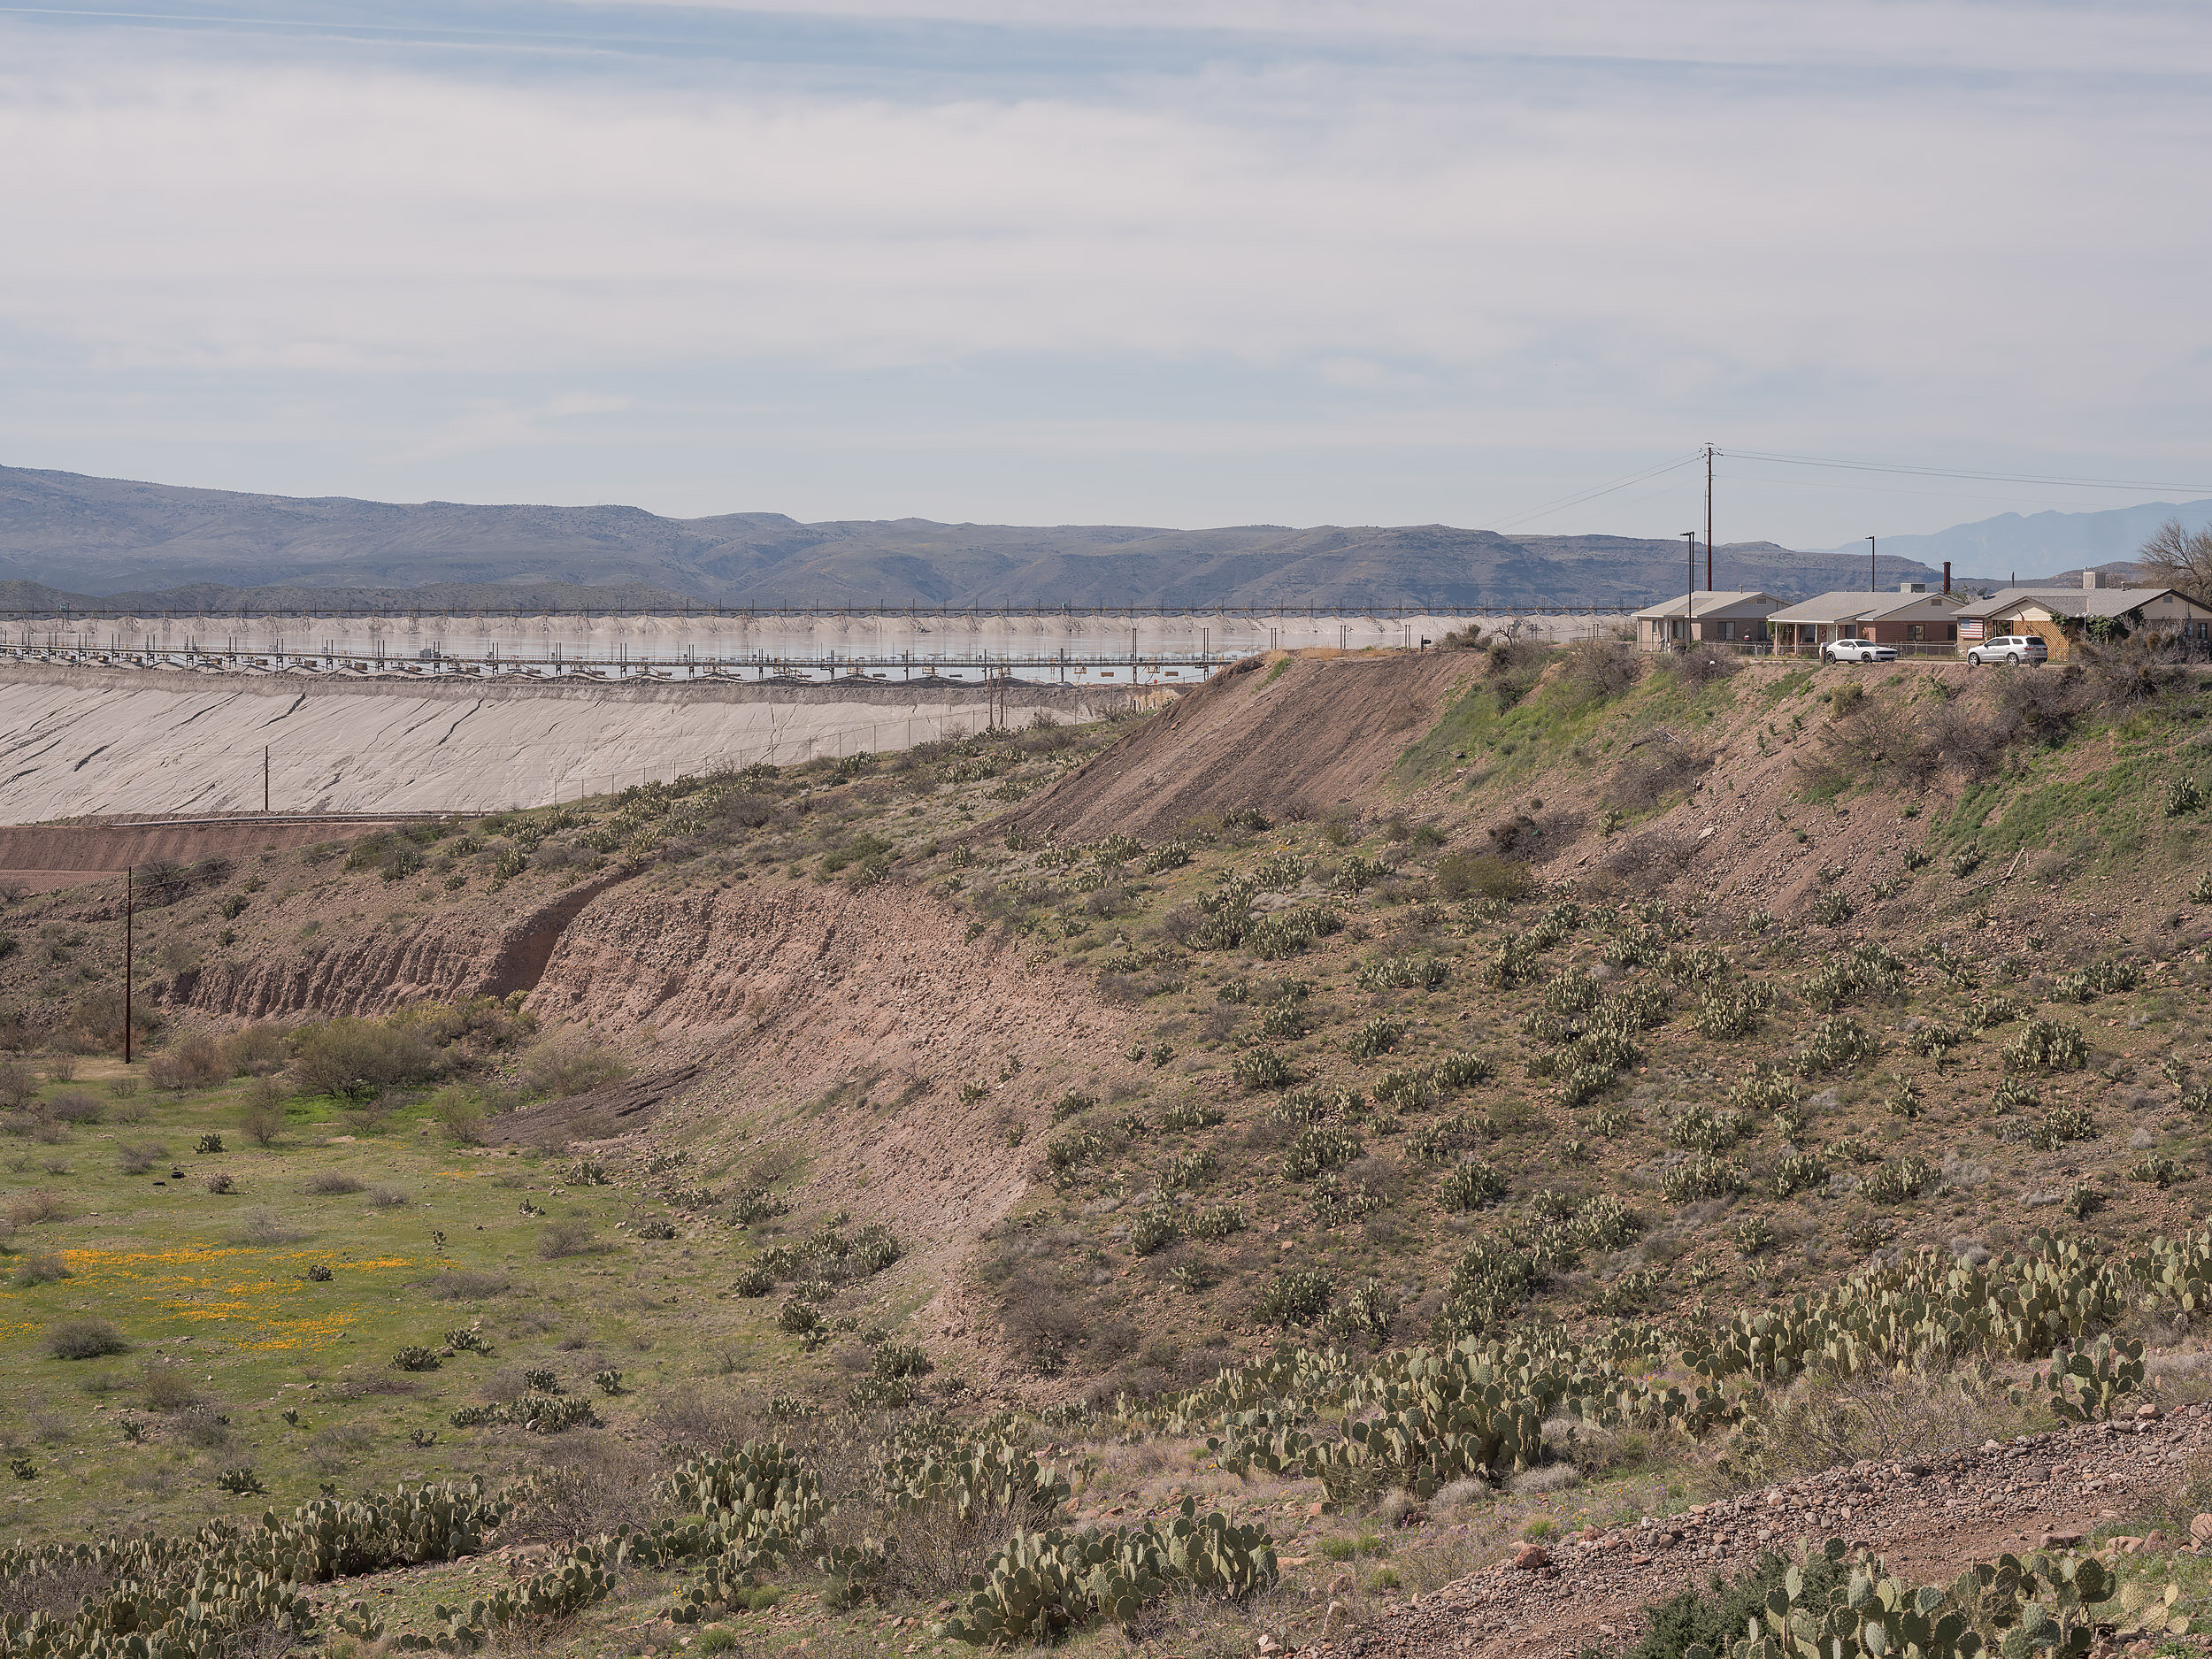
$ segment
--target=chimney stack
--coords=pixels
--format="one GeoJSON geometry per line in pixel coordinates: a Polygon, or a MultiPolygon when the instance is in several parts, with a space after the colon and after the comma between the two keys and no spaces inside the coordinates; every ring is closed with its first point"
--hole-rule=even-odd
{"type": "Polygon", "coordinates": [[[2082,585],[2085,590],[2095,590],[2099,586],[2099,573],[2094,568],[2085,569],[2083,574],[2082,585]]]}
{"type": "Polygon", "coordinates": [[[1947,560],[1943,564],[1943,594],[1947,595],[1952,592],[1952,563],[1947,560]]]}

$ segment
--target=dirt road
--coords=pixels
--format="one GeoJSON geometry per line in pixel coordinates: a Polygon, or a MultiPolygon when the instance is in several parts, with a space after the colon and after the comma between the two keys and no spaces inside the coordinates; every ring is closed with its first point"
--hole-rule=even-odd
{"type": "Polygon", "coordinates": [[[1856,1465],[1624,1529],[1549,1543],[1542,1566],[1497,1565],[1454,1582],[1330,1643],[1302,1650],[1318,1656],[1473,1655],[1480,1659],[1571,1659],[1587,1647],[1625,1647],[1635,1641],[1642,1609],[1688,1586],[1747,1571],[1762,1551],[1837,1537],[1873,1548],[1892,1570],[1921,1583],[1944,1583],[1973,1562],[2037,1548],[2047,1538],[2085,1534],[2174,1486],[2212,1443],[2212,1407],[2192,1404],[2159,1421],[2085,1427],[1987,1445],[1977,1452],[1905,1463],[1856,1465]]]}

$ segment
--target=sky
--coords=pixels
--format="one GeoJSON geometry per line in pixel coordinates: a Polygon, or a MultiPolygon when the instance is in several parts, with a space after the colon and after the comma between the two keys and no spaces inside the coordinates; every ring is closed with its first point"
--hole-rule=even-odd
{"type": "Polygon", "coordinates": [[[1509,530],[1665,535],[1703,526],[1703,444],[1717,445],[1717,535],[1814,547],[2019,512],[2212,495],[2212,17],[2198,0],[799,0],[780,8],[592,0],[55,3],[0,12],[0,463],[226,488],[387,499],[634,503],[664,513],[1152,525],[1446,523],[1509,530]],[[1805,458],[1913,467],[1908,474],[1801,464],[1805,458]]]}

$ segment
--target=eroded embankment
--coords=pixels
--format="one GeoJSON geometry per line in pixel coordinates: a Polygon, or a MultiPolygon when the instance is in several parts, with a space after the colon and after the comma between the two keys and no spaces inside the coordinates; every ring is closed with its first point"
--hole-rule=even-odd
{"type": "Polygon", "coordinates": [[[1267,813],[1320,816],[1360,801],[1381,781],[1411,743],[1434,725],[1455,694],[1478,674],[1479,659],[1459,653],[1400,653],[1353,656],[1316,655],[1248,659],[1220,673],[1066,779],[1033,797],[1003,821],[1066,841],[1083,841],[1118,833],[1152,839],[1202,814],[1252,805],[1267,813]]]}
{"type": "Polygon", "coordinates": [[[399,918],[400,926],[320,933],[288,950],[245,954],[180,972],[167,988],[170,1004],[202,1014],[248,1019],[388,1013],[421,1002],[457,1002],[484,994],[503,995],[534,987],[563,932],[588,905],[631,873],[618,866],[543,901],[518,916],[510,905],[485,902],[399,918]]]}
{"type": "Polygon", "coordinates": [[[855,683],[772,686],[718,682],[578,684],[518,679],[329,680],[310,676],[67,667],[0,664],[0,821],[23,823],[80,816],[253,810],[263,805],[265,749],[268,803],[283,812],[472,811],[536,804],[683,773],[902,749],[991,722],[1091,721],[1128,709],[1135,694],[1102,687],[1014,684],[995,704],[981,687],[855,683]]]}
{"type": "Polygon", "coordinates": [[[987,1378],[1002,1367],[955,1279],[979,1239],[1028,1188],[1054,1099],[1094,1082],[1141,1024],[1133,1012],[1102,1002],[1088,980],[1067,970],[1024,962],[1016,945],[966,937],[966,915],[913,888],[772,880],[704,894],[658,896],[626,889],[588,905],[565,932],[528,1005],[545,1023],[591,1025],[618,1039],[653,1035],[637,1056],[642,1068],[697,1055],[707,1062],[696,1082],[659,1108],[656,1137],[690,1146],[695,1164],[798,1169],[802,1211],[842,1210],[890,1225],[909,1252],[881,1293],[907,1306],[927,1302],[933,1338],[970,1348],[987,1378]]]}

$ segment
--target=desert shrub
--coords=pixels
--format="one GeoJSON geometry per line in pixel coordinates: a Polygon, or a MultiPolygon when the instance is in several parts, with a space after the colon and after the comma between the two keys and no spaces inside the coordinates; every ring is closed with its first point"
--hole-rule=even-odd
{"type": "Polygon", "coordinates": [[[150,1361],[143,1366],[141,1376],[141,1396],[147,1408],[156,1411],[171,1412],[183,1410],[196,1403],[197,1396],[193,1387],[190,1374],[182,1365],[172,1362],[150,1361]]]}
{"type": "Polygon", "coordinates": [[[147,1079],[156,1087],[175,1091],[210,1087],[231,1075],[223,1064],[219,1047],[214,1039],[200,1033],[180,1037],[147,1062],[147,1079]]]}
{"type": "Polygon", "coordinates": [[[1597,700],[1620,695],[1634,687],[1643,667],[1642,655],[1620,641],[1588,640],[1575,642],[1563,654],[1563,678],[1584,700],[1597,700]]]}
{"type": "Polygon", "coordinates": [[[560,1098],[573,1095],[618,1081],[630,1073],[627,1063],[611,1050],[580,1038],[564,1037],[540,1046],[525,1059],[522,1074],[524,1085],[531,1093],[560,1098]]]}
{"type": "Polygon", "coordinates": [[[48,1355],[58,1359],[74,1361],[104,1356],[127,1351],[129,1344],[112,1322],[96,1317],[81,1317],[60,1320],[49,1328],[44,1343],[48,1355]]]}
{"type": "Polygon", "coordinates": [[[303,1189],[310,1195],[342,1195],[357,1194],[365,1190],[365,1183],[349,1174],[334,1171],[326,1171],[311,1177],[303,1189]]]}
{"type": "Polygon", "coordinates": [[[50,1189],[35,1188],[9,1194],[0,1204],[0,1216],[13,1226],[33,1225],[65,1218],[72,1213],[65,1201],[50,1189]]]}
{"type": "Polygon", "coordinates": [[[1710,762],[1670,733],[1663,731],[1632,741],[1629,751],[1615,767],[1600,797],[1605,805],[1629,811],[1650,808],[1672,792],[1687,787],[1710,762]]]}
{"type": "Polygon", "coordinates": [[[1446,855],[1438,864],[1435,880],[1438,895],[1449,901],[1474,898],[1511,902],[1526,896],[1535,887],[1532,874],[1525,864],[1490,854],[1463,852],[1446,855]]]}
{"type": "Polygon", "coordinates": [[[257,1145],[265,1148],[273,1145],[281,1134],[285,1120],[280,1090],[266,1078],[257,1078],[250,1087],[247,1098],[240,1109],[240,1126],[246,1136],[257,1145]]]}
{"type": "Polygon", "coordinates": [[[419,1079],[429,1073],[434,1061],[419,1035],[373,1020],[343,1017],[303,1029],[295,1039],[293,1068],[303,1091],[312,1095],[373,1096],[383,1089],[419,1079]]]}
{"type": "Polygon", "coordinates": [[[81,1092],[70,1091],[50,1097],[45,1105],[45,1112],[56,1120],[75,1126],[100,1124],[105,1115],[106,1104],[96,1097],[81,1092]]]}
{"type": "Polygon", "coordinates": [[[257,1022],[224,1035],[219,1045],[220,1064],[227,1075],[265,1077],[283,1069],[288,1056],[288,1037],[282,1028],[270,1022],[257,1022]]]}
{"type": "Polygon", "coordinates": [[[12,1064],[0,1064],[0,1110],[22,1110],[36,1100],[39,1087],[37,1078],[22,1065],[12,1064]]]}
{"type": "Polygon", "coordinates": [[[560,1217],[549,1222],[541,1233],[538,1246],[538,1254],[542,1259],[551,1260],[598,1252],[605,1247],[597,1242],[589,1223],[581,1217],[560,1217]]]}
{"type": "Polygon", "coordinates": [[[165,1147],[157,1142],[125,1142],[119,1144],[117,1150],[119,1171],[127,1175],[143,1175],[168,1156],[165,1147]]]}

